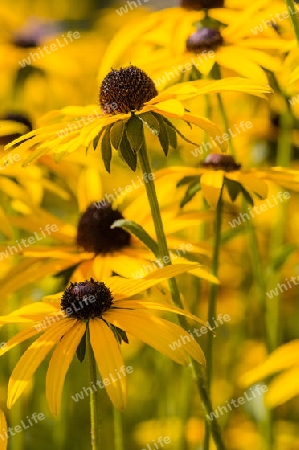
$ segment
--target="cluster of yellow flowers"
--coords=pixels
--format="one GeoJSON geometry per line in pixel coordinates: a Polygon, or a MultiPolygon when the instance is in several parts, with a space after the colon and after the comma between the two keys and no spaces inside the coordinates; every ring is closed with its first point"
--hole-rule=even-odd
{"type": "MultiPolygon", "coordinates": [[[[115,409],[124,412],[127,400],[126,375],[123,352],[127,353],[135,372],[146,370],[138,356],[136,338],[182,366],[189,366],[201,399],[192,401],[196,412],[187,413],[193,388],[182,371],[174,374],[157,364],[155,376],[185,385],[179,436],[165,439],[176,442],[176,449],[214,448],[221,449],[294,449],[297,445],[286,447],[276,425],[286,419],[292,424],[292,414],[274,419],[270,409],[296,397],[299,391],[297,354],[298,350],[296,292],[298,269],[297,197],[299,189],[298,163],[299,77],[299,8],[293,0],[253,0],[249,6],[238,0],[182,0],[180,6],[151,12],[140,2],[129,2],[98,12],[78,10],[71,25],[52,20],[21,20],[22,7],[13,18],[3,6],[3,17],[7,31],[0,44],[3,69],[2,112],[0,119],[1,170],[0,175],[0,228],[1,308],[0,325],[24,326],[19,332],[3,332],[0,355],[34,337],[27,349],[11,359],[0,382],[2,386],[13,361],[14,367],[8,381],[7,404],[0,407],[10,409],[22,394],[28,394],[35,372],[52,350],[46,377],[46,396],[49,409],[55,417],[65,408],[62,401],[63,386],[72,361],[88,359],[90,368],[91,430],[93,450],[101,448],[99,389],[104,387],[115,409]],[[205,432],[183,434],[194,418],[205,427],[205,432]],[[235,425],[233,409],[251,401],[254,406],[245,406],[235,425]],[[250,386],[252,396],[239,397],[237,403],[231,398],[250,386]],[[221,432],[223,407],[231,419],[221,432]],[[255,382],[265,380],[270,386],[264,389],[256,388],[255,382]],[[161,317],[162,313],[175,313],[173,321],[161,317]],[[212,369],[220,352],[219,373],[212,369]],[[252,441],[243,443],[250,426],[252,441]],[[274,381],[265,378],[283,370],[274,381]],[[90,16],[84,28],[80,19],[90,16]],[[97,369],[103,381],[97,381],[97,369]]],[[[7,448],[14,435],[0,409],[0,450],[7,448]]],[[[119,413],[115,411],[115,450],[124,450],[119,413]]],[[[151,434],[149,441],[139,439],[141,446],[160,448],[151,434]]],[[[170,402],[168,392],[160,403],[170,402]]],[[[293,409],[298,412],[299,405],[294,398],[293,409]]]]}

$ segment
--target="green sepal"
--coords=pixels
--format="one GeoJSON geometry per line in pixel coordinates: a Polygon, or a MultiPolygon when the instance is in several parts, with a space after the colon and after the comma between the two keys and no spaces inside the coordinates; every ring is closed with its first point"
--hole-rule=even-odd
{"type": "Polygon", "coordinates": [[[122,120],[115,122],[112,126],[110,132],[110,140],[113,147],[117,150],[118,150],[123,137],[125,126],[125,122],[122,120]]]}
{"type": "Polygon", "coordinates": [[[114,334],[115,338],[120,346],[121,342],[123,341],[128,344],[129,342],[126,332],[120,328],[115,326],[110,323],[108,324],[111,330],[114,334]]]}
{"type": "Polygon", "coordinates": [[[153,134],[157,135],[160,133],[160,129],[159,122],[155,116],[152,112],[148,112],[138,115],[138,117],[150,130],[153,134]]]}
{"type": "Polygon", "coordinates": [[[224,183],[226,186],[227,187],[230,199],[234,202],[238,196],[238,194],[242,192],[240,183],[226,178],[224,178],[224,183]]]}
{"type": "Polygon", "coordinates": [[[137,237],[140,241],[144,243],[144,245],[152,251],[157,258],[159,254],[158,245],[154,239],[146,232],[142,226],[133,221],[122,219],[121,219],[114,222],[111,227],[112,229],[118,227],[128,230],[137,237]]]}
{"type": "Polygon", "coordinates": [[[197,144],[191,141],[184,136],[170,121],[164,117],[164,121],[167,123],[168,127],[174,130],[176,134],[177,134],[184,140],[188,143],[197,146],[199,146],[199,144],[197,144]]]}
{"type": "Polygon", "coordinates": [[[170,142],[167,130],[167,127],[161,115],[153,112],[152,114],[153,114],[158,121],[160,130],[158,136],[159,141],[163,151],[166,157],[168,155],[169,147],[170,142]]]}
{"type": "Polygon", "coordinates": [[[180,208],[182,208],[192,200],[192,199],[196,194],[198,192],[201,190],[201,186],[199,182],[197,181],[191,184],[190,184],[186,191],[184,196],[180,203],[180,208]]]}
{"type": "Polygon", "coordinates": [[[200,180],[200,176],[196,175],[189,175],[191,176],[186,176],[182,178],[179,182],[177,182],[176,186],[177,188],[181,186],[188,185],[191,183],[194,183],[195,181],[199,182],[200,180]]]}
{"type": "Polygon", "coordinates": [[[136,171],[137,163],[137,154],[133,151],[127,138],[126,133],[124,133],[120,144],[119,149],[120,154],[125,161],[128,165],[134,172],[136,171]]]}
{"type": "Polygon", "coordinates": [[[130,118],[127,122],[125,127],[126,131],[127,138],[130,144],[131,149],[136,153],[139,151],[142,145],[144,140],[143,125],[142,121],[137,118],[133,113],[130,118]]]}
{"type": "Polygon", "coordinates": [[[98,135],[94,138],[93,143],[93,147],[94,151],[96,150],[98,145],[99,141],[106,129],[106,127],[103,127],[100,131],[98,135]]]}
{"type": "Polygon", "coordinates": [[[81,340],[77,348],[76,352],[78,360],[82,363],[84,361],[86,352],[86,332],[85,332],[81,339],[81,340]]]}
{"type": "Polygon", "coordinates": [[[110,166],[112,155],[112,151],[110,139],[110,131],[111,125],[108,125],[102,139],[101,148],[101,153],[103,162],[105,166],[107,172],[110,173],[110,166]]]}

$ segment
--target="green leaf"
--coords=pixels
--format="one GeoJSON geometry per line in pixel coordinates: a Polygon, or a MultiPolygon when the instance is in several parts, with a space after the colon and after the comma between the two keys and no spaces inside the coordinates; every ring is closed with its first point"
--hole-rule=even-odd
{"type": "Polygon", "coordinates": [[[166,125],[161,115],[153,112],[152,114],[155,116],[159,123],[160,131],[158,135],[158,138],[161,145],[163,151],[166,157],[168,155],[169,145],[170,144],[166,125]]]}
{"type": "Polygon", "coordinates": [[[138,117],[140,120],[144,122],[146,126],[150,129],[153,134],[158,135],[160,131],[159,122],[153,113],[149,112],[145,112],[147,113],[140,114],[138,117]]]}
{"type": "Polygon", "coordinates": [[[166,125],[166,128],[170,145],[173,149],[176,149],[177,147],[177,137],[176,133],[174,129],[168,125],[169,121],[163,117],[163,120],[166,125]]]}
{"type": "Polygon", "coordinates": [[[154,239],[146,232],[142,226],[133,221],[122,219],[120,220],[115,221],[111,227],[112,229],[118,227],[123,228],[129,231],[137,237],[140,241],[144,243],[146,247],[150,249],[154,254],[158,258],[159,254],[158,246],[154,239]]]}
{"type": "Polygon", "coordinates": [[[280,248],[279,250],[274,257],[272,261],[273,269],[276,271],[278,271],[297,248],[297,245],[293,243],[289,243],[280,248]]]}
{"type": "Polygon", "coordinates": [[[125,122],[122,120],[115,122],[112,126],[110,132],[110,138],[112,146],[117,150],[118,150],[124,133],[125,126],[125,122]]]}
{"type": "Polygon", "coordinates": [[[111,125],[106,126],[106,132],[105,132],[102,140],[101,149],[102,159],[104,163],[106,169],[109,174],[110,172],[110,164],[112,156],[112,150],[110,140],[110,131],[111,125]]]}
{"type": "Polygon", "coordinates": [[[77,350],[76,352],[78,360],[82,363],[84,361],[86,352],[86,332],[85,332],[81,339],[81,340],[77,348],[77,350]]]}
{"type": "Polygon", "coordinates": [[[126,136],[126,133],[124,133],[122,139],[121,143],[119,147],[119,151],[121,155],[125,161],[131,169],[131,170],[136,171],[137,163],[137,156],[135,152],[132,149],[128,140],[126,136]]]}
{"type": "Polygon", "coordinates": [[[127,122],[126,125],[126,134],[132,150],[136,153],[139,151],[142,145],[144,140],[143,125],[142,121],[140,120],[133,114],[127,122]]]}
{"type": "Polygon", "coordinates": [[[242,226],[237,226],[239,227],[232,228],[221,233],[221,243],[224,244],[232,240],[232,239],[240,234],[245,233],[245,228],[242,226]]]}
{"type": "Polygon", "coordinates": [[[197,180],[196,182],[192,184],[188,187],[184,196],[180,203],[180,208],[182,208],[188,203],[189,203],[196,194],[196,193],[200,191],[201,189],[200,183],[197,180]]]}

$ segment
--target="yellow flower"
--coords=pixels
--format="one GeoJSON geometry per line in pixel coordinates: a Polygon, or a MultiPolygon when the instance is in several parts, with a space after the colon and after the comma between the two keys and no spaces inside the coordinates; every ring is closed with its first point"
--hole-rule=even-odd
{"type": "MultiPolygon", "coordinates": [[[[139,278],[158,269],[164,264],[133,234],[121,228],[110,229],[115,221],[123,219],[139,223],[152,239],[156,237],[150,209],[143,184],[147,183],[146,174],[133,179],[128,186],[133,190],[132,195],[115,193],[103,195],[99,171],[94,167],[81,168],[77,179],[78,195],[77,223],[73,226],[68,215],[65,220],[38,206],[28,210],[26,214],[8,217],[9,223],[28,232],[32,235],[37,231],[37,236],[41,237],[39,230],[44,230],[51,225],[56,225],[57,230],[49,235],[47,241],[39,240],[29,246],[27,240],[20,252],[23,258],[18,265],[12,267],[1,281],[1,295],[5,297],[27,285],[37,282],[43,277],[67,270],[72,274],[72,281],[93,277],[99,279],[108,277],[115,273],[127,278],[139,278]]],[[[173,263],[186,262],[186,258],[192,253],[210,256],[211,252],[210,247],[204,243],[191,241],[191,250],[189,241],[177,235],[187,227],[198,225],[200,219],[206,219],[207,215],[177,213],[174,186],[158,180],[157,189],[166,234],[173,263]]],[[[196,265],[192,274],[210,282],[218,282],[207,269],[196,265]]],[[[68,163],[70,177],[77,176],[68,163]]],[[[7,253],[7,242],[0,250],[7,253]]],[[[13,241],[10,246],[17,245],[13,241]]]]}
{"type": "Polygon", "coordinates": [[[210,17],[205,17],[203,12],[197,11],[187,11],[181,8],[171,8],[156,12],[150,13],[143,19],[142,23],[130,22],[120,29],[106,50],[102,60],[99,75],[100,80],[110,67],[117,67],[130,61],[143,69],[155,80],[156,86],[160,87],[183,80],[198,79],[201,75],[210,76],[211,70],[215,63],[226,70],[225,74],[236,74],[268,84],[267,76],[263,69],[275,72],[280,69],[281,61],[278,56],[272,56],[271,51],[282,54],[293,47],[293,41],[286,40],[279,36],[273,28],[265,29],[262,21],[268,13],[266,8],[257,15],[259,4],[245,7],[241,12],[234,11],[229,8],[222,8],[209,10],[210,17]]]}
{"type": "Polygon", "coordinates": [[[244,386],[248,386],[272,375],[281,372],[270,385],[269,392],[266,393],[265,398],[266,402],[271,408],[282,404],[299,394],[299,365],[298,361],[299,345],[299,340],[295,340],[281,346],[270,355],[264,363],[244,374],[239,382],[244,386]]]}
{"type": "MultiPolygon", "coordinates": [[[[26,160],[25,165],[52,150],[58,161],[64,156],[79,149],[100,149],[106,170],[110,172],[110,163],[112,155],[112,148],[116,149],[132,170],[136,170],[137,164],[137,153],[145,143],[144,132],[144,127],[150,130],[153,134],[157,135],[161,146],[166,156],[170,147],[177,148],[177,134],[189,142],[176,128],[169,119],[179,119],[199,127],[212,137],[216,137],[221,133],[218,127],[208,119],[186,111],[182,101],[205,94],[233,90],[250,93],[263,97],[264,93],[271,93],[271,88],[252,81],[236,78],[227,79],[216,82],[201,82],[196,87],[191,83],[186,83],[173,87],[158,94],[154,84],[145,72],[134,66],[129,66],[118,70],[112,70],[103,80],[100,90],[100,101],[101,109],[95,105],[84,107],[67,107],[60,111],[52,111],[43,119],[42,123],[54,122],[29,133],[9,144],[6,148],[10,148],[22,143],[19,147],[20,152],[37,147],[26,160]]],[[[224,142],[218,145],[222,151],[226,150],[228,143],[224,142]]]]}
{"type": "MultiPolygon", "coordinates": [[[[10,377],[8,388],[8,407],[10,408],[21,395],[33,376],[38,367],[53,347],[57,344],[50,361],[46,379],[46,395],[51,412],[56,416],[59,412],[64,381],[69,366],[88,327],[91,345],[101,377],[111,379],[111,375],[119,374],[124,365],[119,345],[122,341],[129,342],[126,333],[133,335],[179,364],[188,365],[188,355],[200,363],[205,364],[204,354],[196,341],[191,339],[182,347],[172,351],[171,344],[187,333],[181,327],[150,313],[152,310],[173,312],[203,323],[200,319],[174,306],[155,302],[130,298],[160,282],[189,270],[191,265],[177,265],[166,267],[140,280],[135,281],[112,277],[101,283],[93,280],[71,284],[64,292],[45,299],[44,303],[32,303],[0,318],[0,323],[4,324],[15,323],[28,324],[28,327],[10,339],[0,351],[1,355],[17,345],[43,331],[42,335],[28,348],[17,364],[10,377]]],[[[124,376],[117,376],[115,381],[106,386],[107,393],[115,406],[122,411],[126,405],[126,380],[124,376]]]]}

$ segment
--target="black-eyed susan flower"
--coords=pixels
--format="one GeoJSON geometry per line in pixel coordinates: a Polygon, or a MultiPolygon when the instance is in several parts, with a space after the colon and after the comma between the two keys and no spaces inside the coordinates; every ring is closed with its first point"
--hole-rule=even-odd
{"type": "MultiPolygon", "coordinates": [[[[150,208],[148,204],[144,187],[132,181],[130,186],[134,192],[118,196],[111,194],[104,196],[99,171],[94,167],[81,168],[79,175],[68,162],[70,177],[77,176],[77,205],[76,210],[77,218],[73,221],[61,219],[60,214],[56,215],[39,206],[27,210],[20,216],[7,216],[8,222],[17,228],[27,231],[31,235],[49,225],[57,225],[57,231],[49,236],[47,240],[41,240],[30,246],[21,248],[20,254],[23,258],[20,266],[12,267],[1,281],[1,295],[5,297],[21,287],[37,282],[42,277],[68,270],[73,281],[92,277],[98,279],[109,277],[114,273],[127,278],[139,278],[158,269],[164,262],[159,259],[132,233],[119,227],[111,228],[115,221],[123,219],[139,223],[153,240],[155,231],[150,208]]],[[[166,234],[173,263],[182,262],[192,254],[207,260],[212,252],[206,243],[191,241],[179,235],[185,228],[198,225],[199,221],[207,218],[207,214],[191,213],[182,214],[177,210],[175,196],[175,184],[165,184],[164,180],[157,181],[157,190],[166,234]]],[[[206,268],[196,266],[192,274],[211,282],[217,282],[216,278],[212,276],[206,268]]],[[[1,250],[7,250],[7,243],[3,243],[1,250]]],[[[16,245],[13,241],[8,245],[16,245]]]]}
{"type": "MultiPolygon", "coordinates": [[[[0,324],[19,323],[29,326],[6,342],[6,346],[0,350],[1,355],[23,341],[43,332],[22,356],[11,374],[8,387],[8,407],[11,408],[31,380],[35,372],[48,353],[56,346],[50,361],[46,379],[46,395],[51,412],[55,415],[59,413],[64,380],[70,364],[87,329],[89,330],[90,342],[101,377],[111,379],[111,374],[119,373],[124,364],[119,345],[122,341],[128,342],[127,333],[135,336],[179,364],[188,365],[188,355],[201,364],[205,364],[204,354],[196,341],[191,339],[184,346],[173,351],[170,345],[186,333],[181,327],[159,317],[152,315],[151,311],[167,311],[182,315],[202,323],[200,319],[174,306],[153,301],[131,298],[160,282],[189,270],[191,265],[178,265],[166,267],[140,280],[129,280],[113,277],[101,282],[92,280],[71,284],[64,292],[46,299],[41,303],[32,303],[0,318],[0,324]]],[[[126,378],[118,375],[106,388],[108,395],[115,406],[122,411],[126,405],[126,378]]]]}
{"type": "MultiPolygon", "coordinates": [[[[189,142],[169,119],[179,119],[199,127],[212,137],[219,135],[219,128],[212,122],[206,118],[186,111],[183,101],[204,94],[229,90],[233,90],[261,95],[272,91],[268,86],[242,79],[227,79],[220,82],[203,82],[195,88],[192,83],[186,83],[158,93],[152,80],[144,71],[134,66],[130,66],[117,70],[113,70],[106,76],[101,85],[99,102],[102,108],[94,105],[83,107],[67,107],[60,111],[50,112],[41,123],[52,122],[14,141],[6,147],[13,147],[19,144],[19,151],[23,152],[37,147],[26,160],[26,164],[51,151],[59,159],[68,154],[78,150],[100,149],[106,170],[110,172],[110,165],[112,154],[112,149],[116,149],[132,170],[136,170],[138,151],[145,145],[144,126],[158,137],[161,146],[166,156],[170,147],[177,148],[177,134],[189,142]]],[[[228,143],[224,142],[218,145],[222,151],[226,150],[228,143]]]]}

